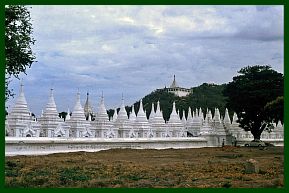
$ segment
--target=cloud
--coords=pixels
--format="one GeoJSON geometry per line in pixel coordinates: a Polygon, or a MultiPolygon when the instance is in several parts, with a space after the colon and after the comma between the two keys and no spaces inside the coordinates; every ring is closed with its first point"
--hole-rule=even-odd
{"type": "MultiPolygon", "coordinates": [[[[85,99],[85,93],[89,90],[92,102],[95,109],[102,91],[104,92],[107,108],[114,108],[120,105],[122,92],[125,97],[126,104],[130,105],[155,89],[170,85],[174,74],[176,75],[178,84],[185,87],[197,86],[205,82],[225,83],[231,81],[236,72],[242,67],[255,64],[269,64],[278,71],[283,72],[284,24],[284,6],[98,6],[44,6],[34,5],[31,10],[32,21],[36,43],[33,47],[38,62],[32,65],[24,78],[27,101],[34,113],[39,114],[46,104],[50,87],[54,87],[56,101],[59,111],[63,111],[74,106],[76,91],[80,90],[83,103],[85,99]]],[[[11,88],[18,90],[19,82],[15,79],[11,84],[11,88]]],[[[8,102],[7,106],[13,106],[13,99],[8,102]]]]}

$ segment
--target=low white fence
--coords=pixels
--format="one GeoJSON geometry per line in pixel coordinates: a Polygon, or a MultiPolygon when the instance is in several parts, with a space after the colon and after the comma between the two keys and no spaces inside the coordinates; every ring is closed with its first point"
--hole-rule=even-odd
{"type": "Polygon", "coordinates": [[[147,139],[141,138],[123,138],[119,139],[112,138],[108,139],[86,138],[71,138],[66,139],[62,138],[29,138],[5,137],[5,156],[26,155],[42,155],[55,153],[72,152],[82,151],[91,152],[95,152],[103,150],[120,148],[143,149],[165,149],[172,148],[176,149],[187,148],[196,148],[207,147],[207,140],[202,137],[173,138],[151,138],[147,139]]]}

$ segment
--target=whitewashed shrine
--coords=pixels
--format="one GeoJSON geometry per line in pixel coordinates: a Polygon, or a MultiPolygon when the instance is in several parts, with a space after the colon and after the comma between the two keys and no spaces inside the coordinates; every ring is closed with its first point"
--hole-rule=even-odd
{"type": "MultiPolygon", "coordinates": [[[[44,154],[62,152],[81,151],[96,151],[113,148],[137,148],[141,149],[146,148],[162,149],[167,148],[190,148],[214,146],[231,145],[233,140],[237,140],[238,144],[244,143],[253,139],[251,133],[243,130],[237,123],[238,117],[234,114],[232,122],[226,109],[224,118],[221,118],[219,109],[215,108],[213,117],[211,110],[207,110],[204,116],[201,108],[193,111],[189,107],[188,115],[181,120],[173,102],[173,109],[168,122],[163,119],[162,112],[160,108],[160,102],[157,102],[157,108],[153,109],[148,120],[143,109],[142,99],[140,103],[139,113],[135,113],[133,107],[128,118],[123,97],[119,113],[116,110],[113,118],[109,119],[105,106],[104,97],[102,97],[94,120],[91,120],[90,113],[93,109],[90,105],[88,96],[83,109],[80,100],[80,93],[76,93],[76,101],[71,117],[69,109],[66,120],[59,118],[52,88],[48,97],[48,101],[43,112],[39,118],[32,117],[27,104],[22,83],[19,94],[15,104],[11,111],[6,117],[5,124],[6,144],[5,151],[6,155],[44,154]]],[[[284,127],[279,121],[273,131],[269,133],[264,131],[261,137],[261,140],[270,142],[276,145],[283,145],[284,137],[284,127]]]]}

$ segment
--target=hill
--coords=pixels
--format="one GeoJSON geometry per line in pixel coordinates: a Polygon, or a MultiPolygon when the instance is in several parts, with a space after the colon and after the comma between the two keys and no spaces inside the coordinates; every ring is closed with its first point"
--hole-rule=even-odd
{"type": "MultiPolygon", "coordinates": [[[[165,120],[168,121],[172,110],[172,107],[174,100],[176,104],[176,109],[180,112],[180,116],[183,117],[183,113],[184,111],[187,118],[188,108],[190,107],[194,110],[201,107],[204,114],[205,114],[207,108],[211,110],[214,114],[214,108],[219,108],[222,117],[224,114],[226,102],[226,98],[223,95],[223,91],[226,85],[226,84],[219,85],[213,84],[204,83],[197,87],[192,87],[193,92],[187,96],[183,97],[179,97],[173,94],[166,91],[165,89],[161,90],[156,90],[147,95],[143,99],[143,105],[145,110],[148,118],[151,111],[152,103],[154,103],[154,107],[156,110],[157,101],[160,101],[160,106],[165,120]]],[[[135,112],[137,113],[139,109],[140,102],[138,101],[134,103],[135,112]]],[[[113,114],[114,110],[110,109],[108,112],[110,118],[113,114]]],[[[129,113],[131,110],[131,106],[126,106],[126,109],[129,113]]],[[[232,111],[230,114],[232,115],[232,111]]]]}

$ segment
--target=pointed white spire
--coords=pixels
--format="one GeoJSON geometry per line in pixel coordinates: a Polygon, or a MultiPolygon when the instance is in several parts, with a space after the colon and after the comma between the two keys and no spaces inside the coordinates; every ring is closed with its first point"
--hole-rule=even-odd
{"type": "Polygon", "coordinates": [[[214,119],[213,119],[215,123],[221,123],[220,113],[218,108],[215,108],[214,119]]]}
{"type": "Polygon", "coordinates": [[[239,124],[237,122],[238,118],[237,114],[234,112],[233,116],[232,125],[234,123],[235,124],[239,124]]]}
{"type": "Polygon", "coordinates": [[[74,107],[74,109],[72,113],[71,120],[75,120],[84,121],[86,120],[84,110],[81,104],[80,99],[80,94],[78,91],[76,99],[76,103],[74,107]]]}
{"type": "Polygon", "coordinates": [[[282,128],[284,126],[280,123],[282,122],[279,120],[276,125],[276,128],[282,128]]]}
{"type": "Polygon", "coordinates": [[[154,121],[152,122],[164,122],[163,116],[161,111],[160,108],[160,103],[158,100],[157,104],[156,113],[155,111],[154,121]]]}
{"type": "Polygon", "coordinates": [[[150,111],[149,121],[152,121],[153,120],[155,116],[154,103],[152,103],[151,112],[150,111]]]}
{"type": "MultiPolygon", "coordinates": [[[[193,119],[192,114],[190,106],[188,110],[187,121],[188,126],[189,125],[193,123],[193,119]]],[[[194,112],[193,113],[194,115],[194,112]]]]}
{"type": "Polygon", "coordinates": [[[231,124],[231,121],[229,115],[227,107],[225,110],[225,114],[224,118],[223,122],[224,120],[224,124],[231,124]]]}
{"type": "Polygon", "coordinates": [[[88,118],[88,115],[92,113],[93,113],[93,111],[92,107],[90,103],[89,96],[89,92],[87,92],[87,96],[86,101],[84,107],[84,112],[86,117],[88,118]]]}
{"type": "Polygon", "coordinates": [[[130,122],[134,122],[136,120],[136,116],[134,108],[134,104],[132,107],[132,110],[129,117],[130,122]]]}
{"type": "Polygon", "coordinates": [[[174,88],[179,86],[178,85],[176,82],[175,76],[174,74],[174,79],[172,84],[171,84],[170,88],[174,88]]]}
{"type": "Polygon", "coordinates": [[[185,126],[186,123],[187,121],[186,118],[184,109],[182,113],[182,118],[181,120],[185,126]]]}
{"type": "Polygon", "coordinates": [[[21,82],[19,92],[20,92],[15,104],[15,106],[14,106],[9,114],[10,117],[16,116],[17,117],[21,117],[23,121],[24,120],[28,120],[30,119],[28,106],[26,100],[24,93],[23,84],[21,80],[21,82]]]}
{"type": "Polygon", "coordinates": [[[169,122],[171,123],[174,122],[181,123],[180,119],[176,111],[175,101],[174,103],[173,101],[173,107],[172,112],[170,116],[169,122]]]}
{"type": "Polygon", "coordinates": [[[43,117],[47,118],[51,118],[52,119],[58,117],[58,113],[55,102],[53,93],[53,89],[51,87],[50,92],[49,99],[43,114],[43,117]]]}
{"type": "Polygon", "coordinates": [[[125,108],[124,99],[122,95],[122,101],[120,109],[119,113],[118,111],[117,120],[115,121],[121,122],[128,119],[127,113],[125,108]]]}
{"type": "Polygon", "coordinates": [[[96,116],[96,120],[98,121],[102,120],[103,121],[109,121],[109,119],[106,108],[104,103],[104,99],[103,92],[101,98],[98,109],[98,112],[96,116]]]}
{"type": "Polygon", "coordinates": [[[66,120],[70,120],[70,111],[68,107],[66,118],[65,120],[68,121],[66,120]]]}
{"type": "Polygon", "coordinates": [[[198,113],[199,113],[199,117],[203,123],[204,120],[204,115],[200,106],[198,113]]]}
{"type": "Polygon", "coordinates": [[[139,111],[138,111],[136,120],[139,122],[147,122],[147,118],[143,108],[142,98],[140,101],[139,111]]]}
{"type": "Polygon", "coordinates": [[[117,109],[116,107],[114,110],[114,113],[112,119],[114,121],[116,121],[118,116],[117,109]]]}
{"type": "Polygon", "coordinates": [[[207,107],[207,114],[206,112],[205,122],[210,123],[211,123],[212,119],[212,115],[210,109],[209,111],[207,107]]]}

